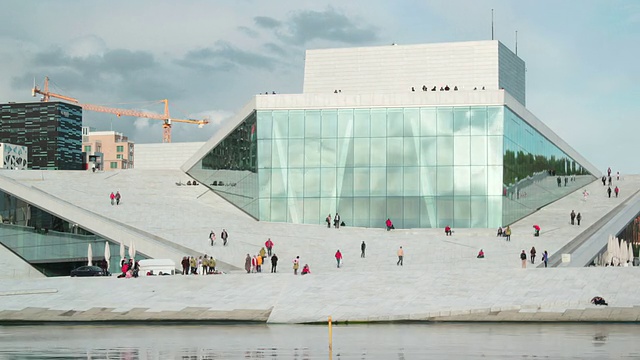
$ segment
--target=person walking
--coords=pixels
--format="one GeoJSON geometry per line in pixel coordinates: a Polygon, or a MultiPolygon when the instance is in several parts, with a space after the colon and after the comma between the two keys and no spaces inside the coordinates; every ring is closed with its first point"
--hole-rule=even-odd
{"type": "Polygon", "coordinates": [[[299,256],[295,256],[297,257],[293,259],[293,265],[294,275],[298,275],[297,274],[299,267],[300,263],[299,256]]]}
{"type": "Polygon", "coordinates": [[[365,258],[365,254],[366,246],[365,241],[362,241],[361,248],[361,258],[365,258]]]}
{"type": "Polygon", "coordinates": [[[228,234],[226,230],[227,229],[223,229],[222,234],[221,232],[221,237],[223,241],[223,246],[226,246],[227,244],[228,234]]]}
{"type": "Polygon", "coordinates": [[[277,272],[276,270],[277,266],[278,258],[274,252],[273,255],[271,257],[271,273],[275,273],[277,272]]]}
{"type": "Polygon", "coordinates": [[[532,247],[530,251],[530,259],[532,264],[534,264],[536,254],[536,250],[535,247],[532,247]]]}
{"type": "Polygon", "coordinates": [[[245,271],[246,269],[247,273],[250,273],[251,271],[252,260],[250,255],[248,254],[247,253],[245,260],[245,271]]]}
{"type": "Polygon", "coordinates": [[[608,197],[611,198],[611,196],[612,190],[610,186],[609,186],[607,190],[608,197]]]}
{"type": "Polygon", "coordinates": [[[570,221],[571,225],[574,225],[574,221],[576,217],[576,214],[574,210],[572,210],[570,214],[570,221]]]}
{"type": "Polygon", "coordinates": [[[341,219],[339,214],[337,212],[334,218],[334,226],[335,228],[339,228],[340,226],[340,219],[341,219]]]}
{"type": "Polygon", "coordinates": [[[617,198],[619,193],[619,188],[616,186],[614,190],[615,194],[616,199],[617,198]]]}
{"type": "Polygon", "coordinates": [[[522,264],[522,268],[526,268],[527,256],[524,249],[523,251],[522,249],[521,255],[520,253],[520,257],[522,264]]]}
{"type": "Polygon", "coordinates": [[[582,218],[581,213],[578,213],[576,217],[577,223],[578,227],[579,226],[582,218]]]}
{"type": "Polygon", "coordinates": [[[402,247],[403,246],[400,246],[397,252],[398,260],[396,265],[403,266],[403,263],[404,251],[402,247]]]}
{"type": "Polygon", "coordinates": [[[340,250],[337,250],[336,254],[335,252],[335,256],[337,263],[337,268],[340,268],[342,258],[342,254],[341,254],[340,250]]]}
{"type": "Polygon", "coordinates": [[[331,214],[328,214],[328,215],[325,221],[326,221],[328,229],[329,228],[331,228],[331,224],[332,218],[331,214]]]}
{"type": "Polygon", "coordinates": [[[507,227],[504,232],[506,239],[506,241],[510,241],[511,231],[510,226],[507,226],[507,227]]]}
{"type": "Polygon", "coordinates": [[[545,268],[547,267],[548,263],[548,252],[545,250],[543,253],[542,262],[543,260],[545,268]]]}
{"type": "Polygon", "coordinates": [[[269,239],[265,242],[265,246],[267,250],[268,256],[271,256],[272,254],[272,249],[274,244],[270,238],[267,238],[269,239]]]}
{"type": "Polygon", "coordinates": [[[118,190],[115,195],[116,205],[119,205],[121,199],[121,195],[118,190]]]}
{"type": "Polygon", "coordinates": [[[210,245],[213,246],[216,238],[215,232],[212,229],[209,235],[210,241],[210,245]]]}
{"type": "Polygon", "coordinates": [[[110,195],[110,197],[109,195],[111,201],[111,205],[114,205],[115,201],[115,195],[112,191],[110,195]]]}

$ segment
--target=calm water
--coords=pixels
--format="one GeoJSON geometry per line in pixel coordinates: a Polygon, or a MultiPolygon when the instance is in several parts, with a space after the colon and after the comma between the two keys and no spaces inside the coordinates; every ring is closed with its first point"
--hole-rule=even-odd
{"type": "Polygon", "coordinates": [[[0,359],[247,359],[483,359],[640,359],[640,326],[632,324],[497,324],[389,324],[333,326],[333,352],[330,357],[328,349],[328,331],[326,326],[275,325],[76,325],[0,326],[0,359]]]}

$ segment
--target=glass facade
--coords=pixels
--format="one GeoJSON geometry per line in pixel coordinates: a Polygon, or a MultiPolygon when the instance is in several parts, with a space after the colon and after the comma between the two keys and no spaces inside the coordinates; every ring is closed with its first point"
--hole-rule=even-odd
{"type": "Polygon", "coordinates": [[[556,200],[595,180],[595,177],[574,160],[557,147],[509,109],[505,107],[504,134],[503,223],[509,224],[533,212],[540,207],[556,200]]]}
{"type": "MultiPolygon", "coordinates": [[[[11,251],[25,260],[47,276],[68,276],[71,270],[79,266],[87,264],[88,244],[92,244],[93,264],[98,265],[104,258],[104,251],[107,240],[92,233],[75,224],[71,223],[0,190],[0,243],[11,251]]],[[[120,250],[120,244],[108,241],[111,253],[109,271],[115,274],[119,272],[120,250]]],[[[145,255],[137,253],[136,260],[146,259],[145,255]]]]}
{"type": "MultiPolygon", "coordinates": [[[[582,168],[506,107],[502,106],[432,107],[331,109],[305,110],[256,110],[189,171],[193,177],[257,219],[265,221],[322,224],[327,215],[338,213],[348,226],[383,227],[387,218],[392,219],[396,228],[441,227],[478,228],[495,227],[509,223],[574,190],[568,186],[551,189],[540,185],[537,176],[541,165],[546,170],[553,169],[560,175],[580,175],[578,183],[589,177],[582,168]],[[524,165],[520,162],[533,159],[533,163],[524,165]]],[[[552,174],[549,170],[546,181],[551,183],[552,174]]]]}

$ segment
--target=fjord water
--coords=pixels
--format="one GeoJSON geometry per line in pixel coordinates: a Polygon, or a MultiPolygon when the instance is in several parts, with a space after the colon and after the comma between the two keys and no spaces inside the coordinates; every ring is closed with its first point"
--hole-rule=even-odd
{"type": "Polygon", "coordinates": [[[640,326],[635,324],[519,323],[417,323],[333,325],[333,351],[329,355],[327,326],[313,325],[217,324],[198,325],[181,323],[156,325],[145,325],[143,321],[113,325],[36,325],[0,326],[0,359],[230,359],[429,359],[603,359],[640,358],[640,326]]]}

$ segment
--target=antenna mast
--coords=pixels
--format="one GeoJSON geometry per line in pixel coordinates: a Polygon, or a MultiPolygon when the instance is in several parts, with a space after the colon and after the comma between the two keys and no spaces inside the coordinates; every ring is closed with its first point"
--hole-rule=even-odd
{"type": "Polygon", "coordinates": [[[494,9],[491,9],[491,40],[494,40],[494,9]]]}

